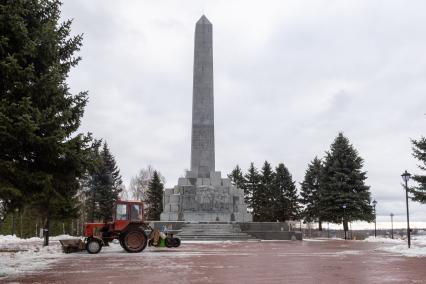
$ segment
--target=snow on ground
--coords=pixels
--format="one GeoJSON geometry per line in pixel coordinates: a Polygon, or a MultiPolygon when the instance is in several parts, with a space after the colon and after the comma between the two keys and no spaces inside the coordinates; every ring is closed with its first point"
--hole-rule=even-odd
{"type": "Polygon", "coordinates": [[[225,243],[240,242],[242,241],[238,241],[232,240],[234,241],[226,240],[181,240],[182,244],[212,244],[225,243]]]}
{"type": "Polygon", "coordinates": [[[370,242],[378,242],[383,244],[379,249],[384,251],[403,255],[409,257],[426,257],[426,235],[414,235],[411,239],[411,248],[408,248],[406,239],[395,239],[379,237],[375,238],[376,237],[369,237],[363,241],[370,242]]]}
{"type": "Polygon", "coordinates": [[[327,238],[329,239],[323,238],[304,238],[303,241],[310,242],[324,242],[331,239],[327,238]]]}
{"type": "Polygon", "coordinates": [[[0,235],[0,278],[13,275],[18,275],[24,273],[35,271],[46,268],[47,265],[61,258],[68,256],[62,252],[60,244],[58,240],[65,239],[76,238],[68,235],[63,235],[50,238],[50,245],[46,247],[42,247],[43,239],[35,237],[27,239],[22,239],[15,236],[7,235],[6,236],[0,235]]]}
{"type": "MultiPolygon", "coordinates": [[[[0,235],[0,246],[8,245],[13,245],[19,243],[28,243],[38,241],[42,241],[42,239],[38,237],[34,237],[25,239],[20,238],[15,235],[0,235]]],[[[60,235],[56,236],[53,236],[48,239],[51,241],[56,241],[66,239],[72,239],[76,238],[76,237],[68,235],[60,235]]]]}

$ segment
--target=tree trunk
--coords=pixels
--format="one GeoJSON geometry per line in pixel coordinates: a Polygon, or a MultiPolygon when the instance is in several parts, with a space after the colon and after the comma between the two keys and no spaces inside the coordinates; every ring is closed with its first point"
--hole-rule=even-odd
{"type": "Polygon", "coordinates": [[[47,216],[45,221],[44,224],[43,233],[44,237],[44,241],[43,246],[48,246],[49,244],[49,234],[50,220],[49,216],[47,216]]]}
{"type": "Polygon", "coordinates": [[[347,238],[348,224],[348,223],[345,219],[343,222],[343,226],[345,237],[345,241],[347,238]]]}
{"type": "Polygon", "coordinates": [[[95,194],[95,189],[93,189],[93,194],[91,207],[91,211],[90,222],[93,223],[94,223],[95,203],[96,205],[95,199],[96,195],[95,194]]]}
{"type": "Polygon", "coordinates": [[[23,220],[23,216],[22,212],[19,212],[20,220],[20,238],[23,238],[23,228],[22,224],[23,220]]]}
{"type": "Polygon", "coordinates": [[[318,222],[318,230],[321,231],[322,231],[322,222],[320,219],[318,222]]]}
{"type": "Polygon", "coordinates": [[[15,211],[13,211],[12,218],[12,236],[15,235],[15,211]]]}

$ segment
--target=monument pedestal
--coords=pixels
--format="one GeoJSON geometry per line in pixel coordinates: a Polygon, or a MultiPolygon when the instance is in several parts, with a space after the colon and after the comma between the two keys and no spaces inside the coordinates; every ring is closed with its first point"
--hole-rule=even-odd
{"type": "Polygon", "coordinates": [[[244,202],[244,197],[243,190],[237,188],[231,184],[229,178],[221,178],[221,172],[210,172],[210,178],[197,178],[194,172],[189,171],[186,178],[179,178],[178,184],[173,188],[166,189],[164,194],[163,203],[163,212],[161,215],[161,221],[179,221],[202,222],[251,222],[252,218],[251,214],[247,212],[247,208],[244,202]]]}

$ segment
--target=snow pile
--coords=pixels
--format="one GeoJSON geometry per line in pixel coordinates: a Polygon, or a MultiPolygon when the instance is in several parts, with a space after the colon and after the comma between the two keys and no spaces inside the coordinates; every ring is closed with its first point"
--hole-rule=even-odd
{"type": "Polygon", "coordinates": [[[80,237],[72,236],[65,234],[66,235],[62,235],[54,236],[50,237],[49,240],[56,241],[67,239],[75,239],[80,237]]]}
{"type": "Polygon", "coordinates": [[[401,254],[408,257],[426,257],[426,235],[414,235],[411,239],[411,248],[408,248],[406,239],[394,239],[379,237],[378,238],[370,237],[364,240],[368,242],[378,242],[384,244],[378,249],[385,251],[393,253],[401,254]]]}
{"type": "Polygon", "coordinates": [[[379,237],[370,236],[363,240],[366,242],[376,242],[390,244],[402,244],[400,243],[405,242],[407,241],[398,238],[392,239],[391,238],[379,237]]]}
{"type": "Polygon", "coordinates": [[[46,247],[42,247],[43,239],[36,237],[25,239],[21,239],[15,236],[8,235],[6,236],[0,235],[0,278],[18,274],[32,272],[46,268],[46,266],[59,259],[68,256],[61,252],[63,251],[58,240],[63,239],[76,238],[68,235],[63,235],[50,238],[50,245],[46,247]]]}
{"type": "MultiPolygon", "coordinates": [[[[25,239],[20,238],[15,235],[0,235],[0,246],[6,244],[25,243],[37,241],[43,241],[43,239],[38,237],[34,237],[25,239]]],[[[57,236],[53,236],[48,239],[52,241],[57,241],[65,239],[73,239],[78,237],[67,235],[59,235],[57,236]]]]}
{"type": "Polygon", "coordinates": [[[0,235],[0,246],[2,246],[5,244],[21,243],[25,242],[36,241],[40,241],[41,239],[37,237],[35,237],[27,239],[22,239],[18,237],[15,235],[0,235]]]}

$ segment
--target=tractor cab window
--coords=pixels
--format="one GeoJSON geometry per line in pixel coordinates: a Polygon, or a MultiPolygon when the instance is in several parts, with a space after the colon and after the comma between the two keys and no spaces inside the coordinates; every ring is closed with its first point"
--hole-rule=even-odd
{"type": "Polygon", "coordinates": [[[142,221],[142,209],[141,205],[137,204],[133,204],[131,207],[131,220],[134,221],[142,221]]]}
{"type": "Polygon", "coordinates": [[[116,211],[116,220],[127,220],[127,205],[125,204],[117,204],[116,211]]]}

